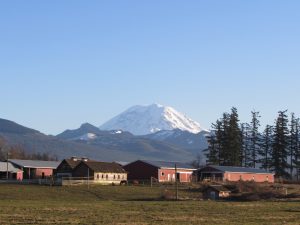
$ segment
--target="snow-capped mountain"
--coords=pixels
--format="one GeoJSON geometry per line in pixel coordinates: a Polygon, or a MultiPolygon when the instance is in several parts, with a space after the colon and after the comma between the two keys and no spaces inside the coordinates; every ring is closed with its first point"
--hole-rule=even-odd
{"type": "Polygon", "coordinates": [[[158,132],[164,130],[171,130],[178,129],[183,131],[187,131],[191,133],[198,133],[203,130],[198,122],[196,122],[189,118],[185,115],[175,110],[174,108],[160,105],[158,104],[154,104],[147,106],[134,106],[122,113],[100,126],[100,130],[120,130],[127,131],[135,135],[144,135],[158,132]]]}

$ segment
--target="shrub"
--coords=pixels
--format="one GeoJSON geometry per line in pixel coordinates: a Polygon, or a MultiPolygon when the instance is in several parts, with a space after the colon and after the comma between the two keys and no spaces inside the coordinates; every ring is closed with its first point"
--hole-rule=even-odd
{"type": "Polygon", "coordinates": [[[165,188],[162,192],[161,197],[161,199],[166,200],[171,200],[175,199],[174,193],[166,189],[165,188]]]}

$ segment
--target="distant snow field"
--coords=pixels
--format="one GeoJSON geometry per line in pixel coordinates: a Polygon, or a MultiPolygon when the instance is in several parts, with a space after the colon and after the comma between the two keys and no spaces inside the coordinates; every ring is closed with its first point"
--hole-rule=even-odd
{"type": "Polygon", "coordinates": [[[144,135],[159,132],[157,131],[179,129],[183,131],[187,131],[195,134],[200,132],[205,129],[202,129],[199,123],[189,118],[185,115],[175,110],[174,108],[157,104],[154,104],[146,106],[134,106],[130,108],[124,112],[113,118],[99,127],[102,130],[120,130],[127,131],[135,135],[144,135]]]}

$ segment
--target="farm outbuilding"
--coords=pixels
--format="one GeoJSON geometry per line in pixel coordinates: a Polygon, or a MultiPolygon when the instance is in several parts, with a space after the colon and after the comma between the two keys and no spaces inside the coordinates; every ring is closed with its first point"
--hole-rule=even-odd
{"type": "Polygon", "coordinates": [[[81,161],[75,168],[73,171],[73,175],[75,178],[79,178],[83,179],[87,178],[95,183],[106,184],[120,184],[125,182],[126,184],[127,180],[127,173],[119,164],[115,163],[107,162],[85,161],[81,161]]]}
{"type": "Polygon", "coordinates": [[[51,161],[31,160],[25,160],[13,159],[9,159],[9,162],[13,164],[16,167],[23,171],[23,179],[42,179],[52,177],[54,172],[59,164],[59,162],[57,161],[51,161]]]}
{"type": "Polygon", "coordinates": [[[221,185],[211,185],[207,187],[203,190],[203,198],[206,199],[216,200],[221,199],[228,198],[230,195],[231,191],[228,190],[228,189],[221,185]]]}
{"type": "Polygon", "coordinates": [[[22,180],[23,178],[23,171],[14,166],[12,163],[8,162],[0,162],[0,179],[7,179],[7,177],[10,180],[22,180]],[[8,174],[8,177],[7,176],[8,174]]]}
{"type": "Polygon", "coordinates": [[[274,183],[274,173],[269,172],[265,170],[253,168],[237,167],[225,166],[221,166],[209,165],[202,168],[197,171],[198,180],[203,181],[203,180],[218,181],[234,181],[232,182],[240,181],[244,181],[265,182],[274,183]]]}
{"type": "Polygon", "coordinates": [[[122,167],[128,172],[128,180],[149,180],[152,178],[158,179],[158,182],[175,182],[175,164],[177,168],[177,177],[179,182],[191,182],[192,178],[193,171],[197,170],[190,165],[180,162],[153,161],[149,160],[138,160],[128,164],[122,167]]]}

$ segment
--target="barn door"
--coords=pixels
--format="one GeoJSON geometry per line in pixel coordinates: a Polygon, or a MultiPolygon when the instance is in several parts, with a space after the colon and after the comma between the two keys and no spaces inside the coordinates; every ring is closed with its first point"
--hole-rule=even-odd
{"type": "Polygon", "coordinates": [[[215,191],[211,191],[210,194],[210,199],[215,200],[216,200],[216,192],[215,191]]]}
{"type": "Polygon", "coordinates": [[[180,173],[177,173],[176,176],[178,182],[181,182],[180,177],[180,173]]]}

